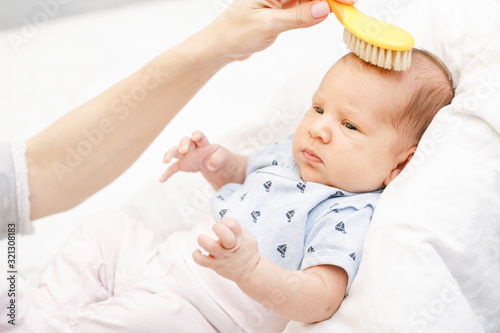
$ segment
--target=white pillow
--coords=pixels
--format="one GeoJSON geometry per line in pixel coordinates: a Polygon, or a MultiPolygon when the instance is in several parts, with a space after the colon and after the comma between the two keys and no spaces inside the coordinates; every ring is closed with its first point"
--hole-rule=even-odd
{"type": "Polygon", "coordinates": [[[411,2],[393,22],[413,33],[417,46],[433,51],[448,64],[457,84],[456,96],[452,104],[440,111],[422,138],[416,154],[406,169],[384,192],[375,213],[366,239],[363,259],[357,276],[346,299],[339,310],[330,320],[314,325],[290,323],[287,332],[500,332],[500,46],[498,18],[500,6],[496,1],[482,1],[480,5],[465,1],[448,0],[438,1],[411,2]]]}

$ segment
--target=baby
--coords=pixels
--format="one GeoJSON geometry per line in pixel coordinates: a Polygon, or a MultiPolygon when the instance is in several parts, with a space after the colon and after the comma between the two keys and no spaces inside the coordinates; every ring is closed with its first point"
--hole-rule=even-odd
{"type": "Polygon", "coordinates": [[[201,234],[197,243],[209,254],[205,255],[198,250],[193,253],[194,261],[235,282],[246,295],[263,304],[269,301],[269,295],[278,290],[286,296],[286,302],[272,304],[272,311],[285,318],[305,322],[317,322],[331,317],[339,307],[351,284],[361,260],[363,242],[375,205],[382,190],[398,175],[413,156],[420,138],[438,110],[451,102],[453,95],[451,76],[444,65],[429,53],[414,49],[412,68],[406,72],[387,71],[366,63],[351,53],[346,55],[329,70],[313,97],[311,106],[290,140],[267,147],[248,158],[231,152],[224,148],[210,143],[201,132],[195,132],[191,138],[187,137],[165,154],[164,161],[168,163],[173,158],[179,159],[167,169],[159,181],[164,181],[178,171],[201,172],[217,192],[212,201],[212,211],[219,223],[213,226],[217,241],[201,234]],[[282,283],[292,276],[296,277],[297,284],[282,283]]]}
{"type": "Polygon", "coordinates": [[[327,319],[336,312],[349,289],[361,260],[364,239],[377,201],[382,191],[403,169],[413,156],[420,138],[439,109],[450,103],[453,96],[451,77],[442,63],[426,51],[414,50],[411,68],[404,72],[388,71],[368,64],[351,54],[344,56],[327,72],[313,98],[312,104],[290,140],[266,147],[248,158],[209,142],[201,132],[196,132],[164,155],[165,163],[177,159],[159,179],[164,182],[177,171],[201,172],[217,192],[212,201],[212,211],[218,224],[209,219],[190,230],[175,233],[162,241],[139,222],[123,213],[110,213],[97,216],[81,225],[42,275],[37,289],[19,279],[18,304],[24,304],[14,330],[31,328],[38,332],[224,332],[281,332],[289,320],[315,322],[327,319]]]}

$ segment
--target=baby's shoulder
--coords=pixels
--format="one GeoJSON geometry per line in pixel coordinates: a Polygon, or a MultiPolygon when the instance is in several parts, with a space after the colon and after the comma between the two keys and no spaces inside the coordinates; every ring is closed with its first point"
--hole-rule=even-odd
{"type": "Polygon", "coordinates": [[[340,216],[345,216],[361,210],[365,210],[373,212],[382,192],[381,190],[371,192],[357,193],[351,193],[340,190],[333,190],[331,195],[324,200],[318,203],[318,204],[310,214],[310,218],[314,220],[318,220],[327,216],[336,218],[340,216]]]}

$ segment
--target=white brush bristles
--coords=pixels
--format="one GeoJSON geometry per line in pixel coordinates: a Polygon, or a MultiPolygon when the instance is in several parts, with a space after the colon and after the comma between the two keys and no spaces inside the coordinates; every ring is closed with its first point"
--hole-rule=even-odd
{"type": "Polygon", "coordinates": [[[409,68],[411,63],[411,50],[405,51],[394,51],[378,47],[362,40],[356,36],[347,29],[344,29],[344,41],[346,45],[352,52],[365,61],[383,68],[399,71],[403,71],[409,68]]]}

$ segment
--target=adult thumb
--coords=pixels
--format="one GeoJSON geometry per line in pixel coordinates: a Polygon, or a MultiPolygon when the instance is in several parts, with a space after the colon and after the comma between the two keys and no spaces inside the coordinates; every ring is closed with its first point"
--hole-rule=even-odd
{"type": "Polygon", "coordinates": [[[282,31],[313,26],[323,21],[327,17],[330,12],[330,9],[327,1],[321,0],[323,1],[311,1],[305,2],[297,6],[279,11],[279,16],[277,20],[280,24],[282,31]]]}

